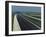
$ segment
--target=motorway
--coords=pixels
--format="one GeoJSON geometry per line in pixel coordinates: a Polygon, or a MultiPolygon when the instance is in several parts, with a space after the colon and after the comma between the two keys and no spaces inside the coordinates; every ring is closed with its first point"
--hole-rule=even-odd
{"type": "Polygon", "coordinates": [[[22,14],[17,14],[16,18],[17,17],[18,22],[21,29],[21,30],[40,30],[41,29],[41,24],[40,23],[42,22],[40,20],[37,20],[36,18],[35,20],[31,18],[31,19],[29,17],[22,14]],[[36,19],[37,21],[35,21],[36,19]],[[34,22],[36,22],[35,24],[34,22]],[[34,22],[33,21],[34,20],[34,22]],[[37,21],[39,21],[37,22],[37,21]],[[37,24],[36,24],[37,23],[37,24]]]}

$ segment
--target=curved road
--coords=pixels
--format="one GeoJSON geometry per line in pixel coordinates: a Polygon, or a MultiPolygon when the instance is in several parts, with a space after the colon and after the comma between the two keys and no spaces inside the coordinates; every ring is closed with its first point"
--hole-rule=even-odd
{"type": "Polygon", "coordinates": [[[39,30],[39,28],[33,25],[31,22],[29,22],[27,20],[24,20],[27,19],[24,17],[24,18],[21,16],[20,15],[17,15],[17,17],[21,30],[39,30]],[[24,18],[25,18],[25,19],[24,18]]]}

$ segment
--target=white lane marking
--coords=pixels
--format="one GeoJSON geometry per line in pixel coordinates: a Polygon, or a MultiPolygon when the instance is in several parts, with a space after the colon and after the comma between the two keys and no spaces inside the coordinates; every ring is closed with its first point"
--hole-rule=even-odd
{"type": "Polygon", "coordinates": [[[40,27],[28,20],[26,19],[28,18],[24,18],[24,17],[20,15],[20,16],[26,20],[27,21],[31,23],[35,26],[40,29],[40,27]]]}
{"type": "Polygon", "coordinates": [[[24,14],[22,15],[24,15],[31,18],[41,21],[41,19],[34,17],[24,14]]]}
{"type": "Polygon", "coordinates": [[[13,29],[13,31],[21,31],[21,29],[18,22],[17,17],[17,15],[15,15],[14,18],[13,29]]]}
{"type": "Polygon", "coordinates": [[[40,24],[37,22],[36,23],[39,27],[40,24]]]}
{"type": "MultiPolygon", "coordinates": [[[[36,24],[39,24],[37,21],[36,24]]],[[[28,16],[27,15],[27,17],[28,17],[28,16]]],[[[30,16],[30,18],[31,18],[31,17],[30,16]]]]}

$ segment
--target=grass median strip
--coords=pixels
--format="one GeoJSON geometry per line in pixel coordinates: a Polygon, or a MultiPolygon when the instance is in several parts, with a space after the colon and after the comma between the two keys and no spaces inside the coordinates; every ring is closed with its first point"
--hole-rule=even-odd
{"type": "Polygon", "coordinates": [[[24,14],[23,15],[28,17],[31,18],[41,21],[41,19],[34,17],[24,14]]]}

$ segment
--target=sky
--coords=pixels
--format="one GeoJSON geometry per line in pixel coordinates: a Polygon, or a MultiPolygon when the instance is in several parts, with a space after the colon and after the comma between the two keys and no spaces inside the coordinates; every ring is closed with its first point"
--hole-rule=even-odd
{"type": "Polygon", "coordinates": [[[14,6],[13,4],[12,8],[12,12],[41,12],[41,7],[37,7],[31,6],[14,6]]]}

